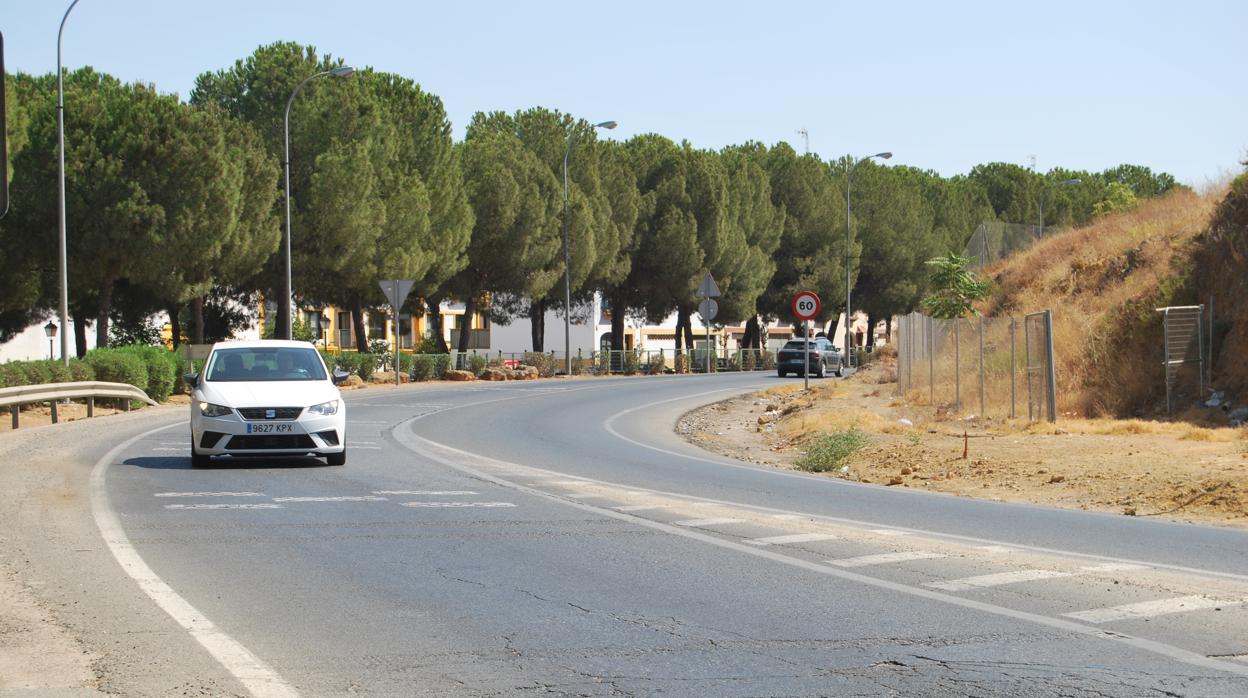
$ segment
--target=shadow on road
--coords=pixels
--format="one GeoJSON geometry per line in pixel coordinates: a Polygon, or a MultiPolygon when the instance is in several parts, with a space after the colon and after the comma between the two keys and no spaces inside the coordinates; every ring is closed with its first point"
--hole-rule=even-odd
{"type": "Polygon", "coordinates": [[[201,468],[192,468],[190,457],[180,456],[146,456],[126,459],[122,464],[148,469],[163,470],[245,470],[268,469],[319,468],[329,467],[324,460],[308,456],[300,457],[265,458],[242,458],[236,457],[214,458],[208,466],[201,468]]]}

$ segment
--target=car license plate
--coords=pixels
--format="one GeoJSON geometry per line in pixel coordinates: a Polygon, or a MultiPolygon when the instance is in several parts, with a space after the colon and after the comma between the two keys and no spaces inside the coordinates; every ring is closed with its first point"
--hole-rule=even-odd
{"type": "Polygon", "coordinates": [[[247,433],[293,433],[293,425],[289,424],[261,424],[247,423],[247,433]]]}

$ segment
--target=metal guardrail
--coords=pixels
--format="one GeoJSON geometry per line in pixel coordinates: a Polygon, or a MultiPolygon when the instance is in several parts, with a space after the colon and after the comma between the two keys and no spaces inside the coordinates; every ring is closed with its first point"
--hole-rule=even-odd
{"type": "Polygon", "coordinates": [[[0,388],[0,407],[9,406],[12,416],[12,429],[18,429],[20,406],[29,403],[49,402],[51,406],[52,423],[58,423],[57,404],[58,400],[75,399],[87,399],[87,417],[93,417],[95,398],[108,398],[124,400],[125,409],[129,410],[129,400],[138,400],[157,407],[157,402],[148,397],[144,391],[132,385],[121,383],[86,381],[0,388]]]}

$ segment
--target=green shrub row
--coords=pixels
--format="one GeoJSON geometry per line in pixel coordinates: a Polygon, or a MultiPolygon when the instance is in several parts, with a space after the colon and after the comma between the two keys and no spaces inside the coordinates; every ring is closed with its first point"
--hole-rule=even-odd
{"type": "Polygon", "coordinates": [[[442,379],[450,367],[450,356],[446,354],[417,354],[411,357],[412,361],[410,371],[411,379],[415,381],[425,381],[433,379],[442,379]]]}
{"type": "Polygon", "coordinates": [[[803,470],[814,472],[824,472],[838,468],[852,455],[870,444],[870,437],[856,427],[852,427],[848,430],[839,431],[824,435],[814,442],[807,450],[806,454],[796,461],[796,466],[803,470]]]}
{"type": "Polygon", "coordinates": [[[0,365],[0,388],[53,383],[88,381],[95,380],[95,371],[90,364],[75,358],[71,358],[68,366],[57,360],[10,361],[0,365]]]}

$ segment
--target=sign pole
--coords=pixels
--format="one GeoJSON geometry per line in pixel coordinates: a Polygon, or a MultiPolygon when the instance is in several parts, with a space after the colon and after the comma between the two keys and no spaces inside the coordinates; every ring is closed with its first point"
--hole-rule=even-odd
{"type": "Polygon", "coordinates": [[[809,351],[810,347],[809,342],[809,320],[804,320],[802,324],[804,340],[803,373],[804,381],[804,390],[809,391],[809,351]]]}

